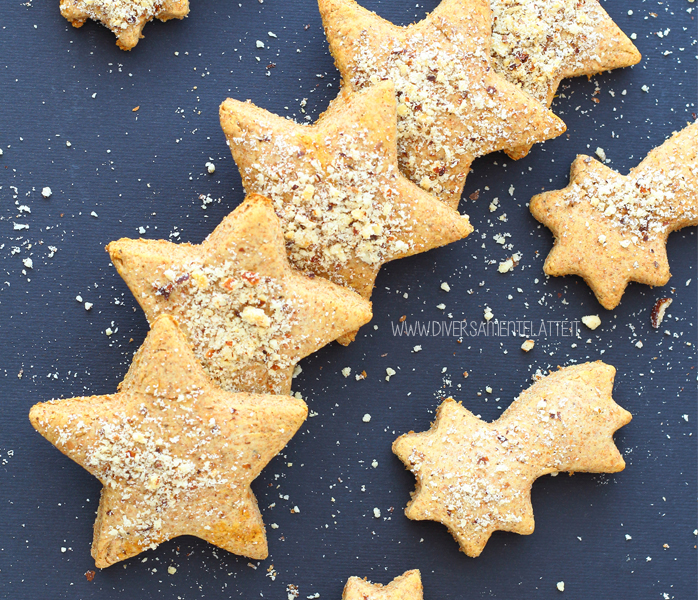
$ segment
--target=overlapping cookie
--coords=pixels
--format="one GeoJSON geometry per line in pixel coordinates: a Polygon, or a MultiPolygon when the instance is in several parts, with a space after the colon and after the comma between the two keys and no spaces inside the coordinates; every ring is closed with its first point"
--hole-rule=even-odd
{"type": "Polygon", "coordinates": [[[361,579],[357,577],[351,577],[348,581],[344,589],[342,600],[423,600],[423,589],[419,570],[411,570],[396,578],[390,583],[386,585],[377,584],[373,584],[365,579],[361,579]]]}
{"type": "MultiPolygon", "coordinates": [[[[584,75],[590,76],[605,71],[637,64],[641,58],[639,51],[596,0],[490,0],[492,12],[492,33],[491,56],[494,69],[504,78],[523,89],[546,106],[550,107],[561,79],[584,75]]],[[[507,153],[514,159],[522,158],[529,152],[531,145],[507,148],[507,153]]]]}
{"type": "Polygon", "coordinates": [[[361,7],[353,0],[318,0],[331,52],[342,77],[341,96],[388,79],[394,83],[398,101],[398,158],[401,170],[413,181],[456,209],[472,161],[478,156],[506,148],[528,145],[555,137],[565,130],[564,123],[532,97],[496,73],[491,67],[489,52],[491,31],[489,0],[444,0],[425,20],[406,27],[397,26],[361,7]]]}
{"type": "Polygon", "coordinates": [[[264,559],[268,554],[264,524],[250,485],[268,462],[288,443],[308,415],[305,403],[292,397],[226,393],[218,388],[205,373],[173,318],[166,316],[157,318],[116,394],[56,400],[36,405],[30,411],[31,424],[52,444],[99,479],[104,486],[95,523],[92,553],[97,567],[104,568],[180,535],[195,535],[225,550],[255,559],[264,559]]]}
{"type": "Polygon", "coordinates": [[[465,238],[472,230],[468,217],[460,215],[402,176],[397,168],[396,103],[393,84],[382,82],[358,93],[344,95],[313,126],[303,126],[270,113],[248,102],[227,99],[220,108],[221,123],[248,193],[259,193],[270,198],[281,221],[290,262],[297,269],[325,277],[338,284],[351,287],[368,300],[381,264],[465,238]]]}
{"type": "Polygon", "coordinates": [[[485,423],[452,399],[445,400],[438,409],[435,421],[428,432],[403,434],[393,443],[393,451],[416,477],[416,489],[405,511],[406,517],[416,520],[434,520],[446,525],[465,554],[478,557],[495,529],[529,535],[534,531],[534,521],[530,495],[532,483],[545,474],[567,471],[600,472],[610,473],[623,470],[625,463],[613,442],[613,433],[631,420],[631,415],[615,403],[611,396],[615,371],[613,367],[598,361],[564,368],[541,379],[522,393],[496,422],[485,423]]]}
{"type": "Polygon", "coordinates": [[[60,0],[60,12],[74,27],[79,28],[89,19],[98,21],[111,30],[117,37],[117,45],[123,50],[131,50],[143,36],[142,31],[146,23],[156,18],[162,21],[166,21],[173,18],[182,19],[189,14],[189,0],[60,0]]]}
{"type": "Polygon", "coordinates": [[[650,152],[647,157],[626,176],[621,175],[588,156],[581,155],[572,163],[569,187],[540,194],[532,198],[530,208],[533,216],[551,230],[555,237],[555,245],[545,261],[544,270],[549,276],[578,275],[585,279],[604,308],[613,309],[618,305],[629,281],[655,286],[665,285],[670,277],[666,246],[668,234],[686,226],[698,225],[698,124],[693,123],[650,152]]]}
{"type": "Polygon", "coordinates": [[[175,244],[162,240],[141,240],[121,239],[106,246],[112,261],[152,323],[161,313],[175,316],[208,374],[223,390],[284,394],[290,393],[293,370],[299,360],[339,337],[357,329],[371,319],[370,303],[354,292],[323,279],[306,277],[290,267],[285,250],[283,233],[270,201],[258,195],[251,195],[227,217],[201,245],[175,244]]]}

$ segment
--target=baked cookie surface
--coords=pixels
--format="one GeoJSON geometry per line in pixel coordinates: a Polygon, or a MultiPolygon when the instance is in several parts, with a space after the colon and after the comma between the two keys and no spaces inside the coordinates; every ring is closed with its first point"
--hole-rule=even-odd
{"type": "Polygon", "coordinates": [[[201,245],[176,244],[161,240],[140,240],[122,239],[108,244],[107,249],[116,268],[131,290],[151,323],[162,313],[175,316],[207,372],[219,386],[228,391],[289,394],[294,366],[304,357],[343,335],[356,330],[372,318],[370,303],[354,292],[323,279],[306,277],[290,267],[286,255],[282,230],[269,200],[261,196],[251,195],[225,219],[201,245]]]}
{"type": "Polygon", "coordinates": [[[365,88],[386,79],[394,82],[398,103],[398,157],[401,170],[413,181],[452,207],[457,208],[470,165],[476,157],[502,149],[531,144],[555,137],[565,130],[564,123],[533,98],[500,76],[491,68],[489,51],[491,30],[490,0],[445,0],[424,20],[406,27],[397,26],[358,5],[354,0],[318,0],[331,52],[342,77],[342,93],[365,88]]]}
{"type": "Polygon", "coordinates": [[[344,95],[341,102],[334,102],[314,125],[304,126],[270,113],[247,102],[227,100],[220,106],[221,123],[248,193],[258,193],[270,198],[281,221],[290,262],[297,269],[325,277],[338,284],[350,287],[366,298],[370,297],[381,264],[465,238],[472,230],[468,217],[460,215],[402,176],[398,170],[396,131],[397,116],[394,89],[390,82],[382,82],[357,93],[344,95]]]}
{"type": "Polygon", "coordinates": [[[533,533],[534,521],[530,495],[533,482],[543,475],[565,471],[600,472],[610,473],[623,470],[625,463],[613,442],[613,433],[631,420],[631,415],[615,403],[611,396],[615,371],[613,367],[599,361],[564,368],[541,379],[522,393],[498,419],[491,423],[484,422],[451,398],[438,407],[435,421],[428,432],[403,434],[393,444],[393,451],[416,477],[416,489],[404,513],[409,519],[438,521],[447,526],[464,553],[472,557],[480,555],[493,531],[499,530],[525,534],[533,533]]]}
{"type": "Polygon", "coordinates": [[[104,568],[180,535],[194,535],[228,551],[255,559],[264,559],[268,554],[264,524],[250,485],[268,462],[288,443],[308,415],[306,403],[291,397],[228,393],[219,389],[204,372],[173,318],[165,316],[157,318],[116,394],[55,400],[33,406],[29,416],[33,427],[60,450],[100,480],[103,486],[94,532],[92,555],[98,568],[104,568]]]}
{"type": "Polygon", "coordinates": [[[532,215],[554,233],[555,243],[545,262],[544,269],[547,274],[555,276],[576,275],[582,276],[604,308],[613,309],[618,305],[629,282],[633,281],[653,286],[664,286],[671,277],[665,243],[670,233],[684,227],[698,224],[698,123],[693,123],[650,152],[643,161],[624,176],[588,156],[579,155],[571,166],[570,183],[566,188],[537,195],[531,199],[530,208],[532,215]]]}
{"type": "Polygon", "coordinates": [[[117,38],[117,45],[123,50],[131,50],[143,36],[142,31],[146,23],[156,18],[162,21],[166,21],[173,18],[182,19],[189,14],[189,0],[60,0],[60,12],[75,27],[81,27],[87,19],[98,21],[113,32],[117,38]]]}
{"type": "Polygon", "coordinates": [[[357,577],[351,577],[348,581],[344,589],[342,600],[423,600],[423,589],[421,579],[421,575],[419,570],[411,570],[396,578],[387,585],[377,584],[373,584],[365,579],[361,579],[357,577]]]}
{"type": "MultiPolygon", "coordinates": [[[[491,55],[494,69],[503,77],[527,92],[546,106],[550,106],[562,79],[585,75],[590,76],[605,71],[637,64],[641,58],[639,51],[596,0],[491,0],[492,16],[492,36],[491,55]]],[[[513,159],[523,158],[530,149],[529,145],[506,150],[513,159]]]]}

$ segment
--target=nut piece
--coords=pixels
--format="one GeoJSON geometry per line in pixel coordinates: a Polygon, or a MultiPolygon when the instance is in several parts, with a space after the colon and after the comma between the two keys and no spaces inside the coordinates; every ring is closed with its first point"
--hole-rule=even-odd
{"type": "Polygon", "coordinates": [[[656,302],[651,312],[650,318],[652,327],[656,329],[660,326],[664,318],[666,311],[673,301],[671,298],[659,298],[656,302]]]}
{"type": "Polygon", "coordinates": [[[521,345],[521,349],[525,352],[528,352],[533,349],[535,342],[532,340],[528,339],[521,345]]]}
{"type": "Polygon", "coordinates": [[[587,326],[589,329],[594,330],[602,323],[598,315],[589,315],[588,316],[584,316],[581,320],[583,324],[587,326]]]}

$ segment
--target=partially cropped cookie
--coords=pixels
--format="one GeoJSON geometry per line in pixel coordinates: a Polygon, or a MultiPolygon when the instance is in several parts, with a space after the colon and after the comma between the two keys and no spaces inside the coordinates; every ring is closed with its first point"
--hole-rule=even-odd
{"type": "Polygon", "coordinates": [[[290,262],[297,269],[325,277],[338,284],[350,287],[369,299],[380,267],[386,262],[418,253],[464,238],[473,230],[467,216],[462,216],[401,175],[398,168],[396,135],[397,109],[393,84],[382,82],[357,93],[343,95],[314,125],[304,126],[268,112],[250,103],[228,99],[220,106],[221,123],[247,192],[261,194],[270,198],[281,221],[290,262]]]}
{"type": "Polygon", "coordinates": [[[226,393],[218,388],[204,372],[175,321],[168,316],[157,319],[116,394],[56,400],[36,405],[30,411],[30,423],[50,442],[100,480],[103,487],[95,524],[92,552],[97,567],[103,568],[181,535],[194,535],[232,553],[263,560],[268,554],[264,524],[250,484],[273,457],[284,448],[308,415],[305,403],[292,397],[226,393]]]}
{"type": "Polygon", "coordinates": [[[419,570],[411,570],[396,578],[390,583],[386,585],[378,584],[373,584],[365,579],[361,579],[357,577],[351,577],[348,581],[344,589],[342,600],[423,600],[423,589],[419,570]]]}
{"type": "MultiPolygon", "coordinates": [[[[639,51],[596,0],[491,0],[492,16],[492,35],[491,56],[496,73],[523,89],[546,106],[550,106],[562,79],[584,75],[590,76],[605,71],[637,64],[641,58],[639,51]]],[[[527,146],[509,147],[506,152],[515,159],[525,156],[531,148],[527,146]]]]}
{"type": "Polygon", "coordinates": [[[443,0],[426,19],[406,27],[397,26],[358,5],[354,0],[318,0],[331,52],[342,77],[342,94],[368,87],[384,80],[394,82],[398,103],[398,157],[401,170],[413,181],[456,209],[473,159],[497,150],[531,144],[555,137],[565,130],[564,124],[540,103],[496,73],[490,62],[491,17],[489,0],[443,0]]]}
{"type": "Polygon", "coordinates": [[[497,530],[526,534],[533,533],[534,521],[530,495],[533,482],[543,475],[565,471],[600,472],[610,473],[623,470],[625,463],[613,442],[613,433],[631,420],[631,415],[615,403],[611,396],[615,371],[613,367],[598,361],[564,368],[541,379],[519,396],[497,421],[485,423],[454,400],[448,399],[438,408],[435,422],[428,432],[403,434],[393,443],[393,451],[417,478],[416,489],[405,511],[406,517],[416,520],[434,520],[446,525],[466,555],[476,557],[481,553],[492,533],[497,530]]]}
{"type": "Polygon", "coordinates": [[[166,21],[173,18],[182,19],[189,14],[189,0],[60,0],[60,6],[61,14],[76,28],[81,27],[88,18],[100,22],[114,33],[117,38],[117,45],[123,50],[131,50],[143,36],[142,31],[146,23],[156,18],[162,21],[166,21]]]}
{"type": "Polygon", "coordinates": [[[674,135],[662,145],[651,151],[645,159],[625,177],[588,156],[581,155],[572,163],[569,186],[563,189],[540,194],[532,198],[530,208],[533,216],[553,232],[556,243],[545,261],[544,270],[549,276],[578,275],[585,279],[604,308],[613,309],[618,305],[629,282],[634,281],[653,286],[665,285],[670,277],[666,246],[668,234],[681,228],[698,224],[698,124],[694,123],[674,135]]]}
{"type": "Polygon", "coordinates": [[[219,386],[228,391],[290,394],[292,374],[298,361],[339,337],[357,329],[372,318],[370,303],[352,291],[321,278],[308,277],[291,268],[287,259],[282,231],[270,201],[262,196],[251,195],[222,222],[201,245],[175,244],[161,240],[142,240],[121,239],[106,246],[112,261],[152,323],[161,313],[175,316],[207,372],[219,386]]]}

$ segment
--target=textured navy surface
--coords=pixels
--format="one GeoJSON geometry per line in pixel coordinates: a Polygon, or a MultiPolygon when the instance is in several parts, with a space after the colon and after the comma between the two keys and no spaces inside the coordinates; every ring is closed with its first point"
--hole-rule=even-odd
{"type": "MultiPolygon", "coordinates": [[[[253,485],[267,525],[271,557],[259,563],[234,556],[194,538],[179,538],[86,579],[94,564],[89,553],[100,483],[34,432],[26,418],[31,404],[53,398],[114,392],[148,327],[143,315],[103,250],[106,243],[123,236],[199,242],[244,198],[241,183],[218,123],[218,104],[231,95],[284,115],[314,120],[338,91],[338,76],[328,52],[315,0],[194,1],[188,20],[146,25],[144,38],[132,52],[118,51],[113,34],[94,22],[75,30],[59,15],[58,0],[4,0],[0,8],[0,316],[0,596],[15,599],[209,598],[284,599],[297,588],[300,598],[338,599],[349,575],[385,583],[410,568],[421,569],[427,600],[486,598],[696,598],[696,233],[692,228],[671,235],[668,247],[673,278],[663,290],[631,284],[616,311],[605,311],[578,277],[547,279],[541,270],[553,237],[531,217],[526,204],[536,191],[565,187],[573,156],[603,147],[613,168],[625,173],[672,132],[696,118],[696,5],[685,0],[607,1],[604,6],[628,34],[635,32],[643,59],[639,66],[563,83],[553,109],[567,122],[568,133],[539,147],[517,163],[498,153],[475,161],[460,207],[477,230],[463,242],[389,265],[381,271],[373,298],[375,318],[347,349],[334,344],[303,361],[295,386],[316,414],[253,485]],[[441,397],[452,395],[484,420],[496,419],[537,371],[598,358],[618,367],[614,397],[635,418],[615,436],[628,465],[621,474],[544,477],[532,487],[536,529],[530,537],[496,532],[478,559],[466,558],[441,524],[409,521],[402,514],[415,480],[389,450],[397,434],[427,429],[441,397]],[[593,332],[580,325],[580,338],[555,335],[537,338],[534,350],[523,354],[518,337],[395,336],[391,327],[405,314],[407,322],[458,319],[481,322],[485,305],[501,320],[572,321],[598,313],[603,325],[593,332]],[[651,330],[649,314],[656,299],[665,295],[675,300],[660,331],[651,330]],[[514,273],[499,274],[496,266],[515,251],[523,255],[514,273]],[[492,239],[508,233],[509,250],[492,239]],[[40,195],[45,185],[53,190],[49,200],[40,195]],[[214,199],[203,210],[200,194],[214,199]],[[387,383],[386,367],[398,371],[387,383]],[[89,312],[75,298],[94,304],[89,312]],[[501,208],[488,210],[495,197],[501,208]]],[[[411,23],[437,4],[363,0],[364,4],[397,23],[411,23]]]]}

